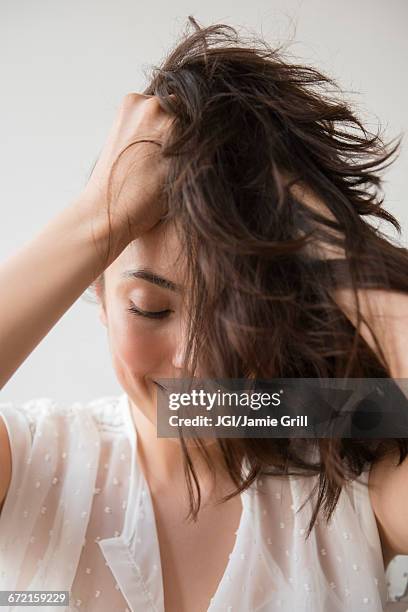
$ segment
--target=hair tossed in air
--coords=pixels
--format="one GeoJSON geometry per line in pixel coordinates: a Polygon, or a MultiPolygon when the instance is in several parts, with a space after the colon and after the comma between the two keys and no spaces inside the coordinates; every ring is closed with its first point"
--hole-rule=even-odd
{"type": "MultiPolygon", "coordinates": [[[[379,131],[369,132],[335,82],[315,68],[286,58],[284,47],[273,48],[260,38],[240,36],[236,29],[222,23],[201,28],[193,17],[188,18],[195,31],[187,30],[159,66],[154,66],[144,93],[158,96],[164,109],[176,117],[161,153],[169,159],[169,173],[164,190],[169,207],[163,223],[175,223],[186,268],[185,305],[189,327],[184,364],[185,377],[194,375],[198,366],[207,378],[258,379],[313,377],[390,377],[390,369],[374,330],[375,353],[360,334],[363,319],[357,289],[376,288],[408,293],[408,252],[370,222],[383,219],[401,233],[399,222],[384,208],[381,173],[394,159],[401,141],[385,143],[379,131]],[[353,290],[357,322],[354,326],[334,298],[334,290],[343,286],[353,290]]],[[[237,438],[218,439],[225,467],[237,488],[221,502],[249,487],[260,474],[316,476],[314,512],[308,529],[308,536],[321,508],[329,520],[345,482],[354,478],[386,452],[398,450],[401,462],[408,453],[408,439],[309,438],[237,438]],[[247,459],[250,471],[242,473],[242,457],[247,459]]],[[[196,519],[202,497],[192,458],[181,436],[185,472],[190,498],[190,517],[196,519]]],[[[216,470],[199,438],[196,443],[212,470],[216,470]]],[[[93,283],[103,283],[103,275],[93,283]]]]}

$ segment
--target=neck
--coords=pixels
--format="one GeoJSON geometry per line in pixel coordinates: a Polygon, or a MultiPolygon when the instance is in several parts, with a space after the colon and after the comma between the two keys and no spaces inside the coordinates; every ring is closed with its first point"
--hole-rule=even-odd
{"type": "MultiPolygon", "coordinates": [[[[157,438],[157,428],[129,398],[133,420],[136,430],[138,459],[147,481],[152,495],[170,490],[187,491],[183,463],[183,452],[179,438],[157,438]]],[[[222,460],[222,453],[215,438],[204,440],[209,456],[215,465],[217,482],[215,482],[210,470],[204,459],[191,438],[184,438],[204,497],[212,493],[216,484],[225,483],[228,478],[222,460]]]]}

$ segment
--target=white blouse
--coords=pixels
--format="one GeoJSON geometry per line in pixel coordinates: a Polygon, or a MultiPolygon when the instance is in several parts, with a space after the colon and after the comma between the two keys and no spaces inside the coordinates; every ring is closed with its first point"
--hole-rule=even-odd
{"type": "MultiPolygon", "coordinates": [[[[165,612],[159,545],[150,492],[137,458],[137,436],[127,395],[123,394],[63,407],[49,398],[39,398],[17,405],[2,402],[0,409],[9,434],[12,454],[12,474],[10,487],[0,518],[0,590],[66,590],[70,592],[70,606],[45,607],[48,612],[72,611],[165,612]]],[[[368,471],[342,490],[337,507],[329,525],[320,517],[309,538],[304,540],[312,509],[311,501],[297,511],[315,483],[315,477],[264,477],[241,494],[243,511],[234,546],[223,576],[208,608],[208,612],[285,612],[291,610],[310,612],[374,612],[402,609],[400,604],[387,603],[388,595],[379,535],[367,491],[358,481],[367,481],[368,471]]],[[[15,606],[1,609],[25,612],[26,606],[15,606]]]]}

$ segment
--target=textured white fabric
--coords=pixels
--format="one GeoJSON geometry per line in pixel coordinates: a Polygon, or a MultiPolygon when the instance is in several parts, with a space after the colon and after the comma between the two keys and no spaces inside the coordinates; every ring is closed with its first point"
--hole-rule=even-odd
{"type": "MultiPolygon", "coordinates": [[[[137,459],[137,433],[133,424],[127,394],[118,396],[100,398],[84,405],[77,403],[64,407],[49,398],[38,398],[20,405],[0,404],[0,412],[8,429],[12,452],[12,480],[0,518],[0,590],[69,590],[72,596],[69,611],[164,612],[162,579],[158,539],[150,493],[137,459]]],[[[278,612],[294,610],[308,612],[377,612],[394,609],[392,603],[387,604],[387,588],[378,530],[366,488],[359,481],[367,482],[368,471],[343,489],[333,517],[328,525],[321,517],[306,541],[305,532],[311,515],[312,501],[297,512],[315,483],[315,478],[288,478],[264,477],[242,494],[243,512],[233,549],[223,576],[207,612],[278,612]]],[[[46,607],[48,611],[61,612],[61,607],[46,607]]],[[[26,607],[2,608],[25,611],[26,607]]]]}

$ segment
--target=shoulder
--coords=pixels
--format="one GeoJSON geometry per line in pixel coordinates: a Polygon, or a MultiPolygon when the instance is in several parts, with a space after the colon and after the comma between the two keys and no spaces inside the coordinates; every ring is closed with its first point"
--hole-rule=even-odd
{"type": "Polygon", "coordinates": [[[36,436],[42,437],[52,429],[54,433],[59,434],[58,430],[68,429],[72,431],[74,424],[81,422],[89,427],[91,423],[100,431],[106,429],[119,430],[125,426],[126,422],[125,408],[127,399],[125,394],[114,396],[105,396],[86,402],[70,402],[58,401],[49,397],[39,397],[23,402],[0,402],[0,417],[2,417],[3,435],[10,434],[10,430],[19,426],[29,432],[32,443],[36,436]],[[52,428],[48,426],[46,431],[41,430],[41,425],[52,424],[52,428]]]}
{"type": "Polygon", "coordinates": [[[80,460],[81,452],[86,452],[88,462],[96,459],[101,440],[105,433],[120,435],[126,431],[126,394],[117,396],[105,396],[86,402],[78,402],[68,403],[48,397],[39,397],[23,402],[0,402],[0,460],[2,467],[0,474],[0,511],[12,482],[21,481],[30,466],[42,465],[43,457],[50,464],[58,461],[58,457],[70,462],[80,460]]]}
{"type": "MultiPolygon", "coordinates": [[[[392,378],[408,378],[408,362],[406,348],[408,340],[408,294],[391,290],[370,288],[366,289],[360,288],[357,293],[360,303],[361,311],[366,321],[361,325],[361,333],[364,339],[373,351],[377,351],[371,329],[375,333],[389,364],[392,378]]],[[[333,298],[355,327],[357,324],[357,312],[353,290],[345,287],[334,291],[333,298]]]]}
{"type": "Polygon", "coordinates": [[[37,424],[44,418],[49,419],[52,413],[56,413],[56,404],[51,398],[39,397],[23,402],[0,402],[0,457],[2,468],[0,478],[0,508],[2,508],[13,477],[18,472],[22,473],[23,463],[28,465],[29,449],[42,434],[37,424]]]}
{"type": "Polygon", "coordinates": [[[370,499],[377,522],[384,552],[384,556],[387,564],[395,555],[408,555],[408,525],[407,518],[408,496],[408,457],[398,466],[399,452],[395,451],[386,455],[371,466],[369,480],[370,499]]]}
{"type": "Polygon", "coordinates": [[[93,421],[100,431],[115,431],[119,433],[124,430],[127,424],[126,414],[128,405],[126,393],[121,395],[103,396],[89,402],[85,405],[85,409],[93,421]]]}

